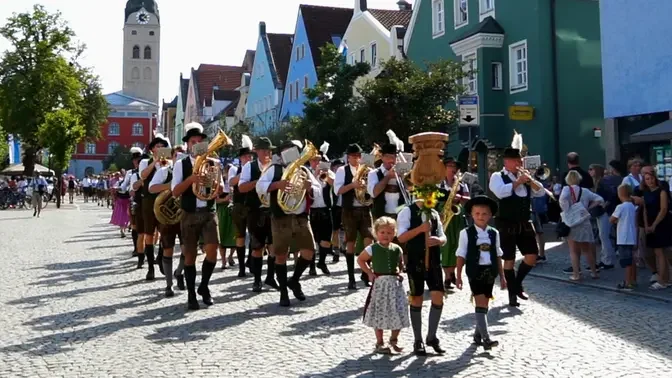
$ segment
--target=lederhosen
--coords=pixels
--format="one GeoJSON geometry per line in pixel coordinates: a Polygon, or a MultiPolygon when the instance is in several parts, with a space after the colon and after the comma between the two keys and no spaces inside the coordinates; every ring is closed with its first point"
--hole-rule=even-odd
{"type": "MultiPolygon", "coordinates": [[[[304,199],[305,203],[305,209],[301,214],[287,213],[280,207],[278,200],[279,189],[269,192],[270,200],[271,224],[275,253],[280,254],[288,252],[292,247],[299,251],[305,249],[314,250],[314,236],[310,227],[309,220],[309,215],[311,211],[312,190],[308,190],[304,199]]],[[[272,183],[280,181],[282,178],[284,166],[275,164],[273,167],[273,176],[272,183]]]]}
{"type": "MultiPolygon", "coordinates": [[[[499,209],[497,216],[495,218],[495,225],[500,234],[500,243],[503,253],[503,260],[508,261],[515,260],[516,247],[520,250],[523,255],[532,254],[538,254],[538,246],[536,240],[536,235],[531,218],[531,188],[526,185],[525,188],[527,192],[525,197],[518,196],[515,191],[508,197],[502,199],[498,199],[499,209]]],[[[501,175],[504,184],[511,184],[513,180],[502,170],[501,175]]]]}
{"type": "MultiPolygon", "coordinates": [[[[233,224],[236,234],[236,238],[245,238],[246,231],[247,225],[246,226],[248,212],[246,202],[247,193],[241,193],[237,184],[231,187],[233,191],[232,206],[232,216],[233,224]]],[[[237,166],[235,168],[237,171],[236,175],[240,175],[243,167],[237,166]]]]}
{"type": "Polygon", "coordinates": [[[329,187],[331,197],[332,205],[332,231],[338,231],[343,230],[342,219],[342,206],[338,206],[338,200],[339,196],[334,193],[332,185],[328,184],[327,183],[327,187],[329,187]]]}
{"type": "MultiPolygon", "coordinates": [[[[201,208],[197,208],[197,198],[192,189],[191,185],[180,195],[180,206],[184,213],[182,220],[180,223],[181,231],[181,242],[188,248],[196,249],[201,238],[205,239],[205,233],[214,233],[214,239],[218,239],[217,238],[217,230],[215,216],[215,200],[213,199],[206,202],[206,206],[201,208]]],[[[184,180],[192,175],[193,167],[190,156],[186,156],[181,160],[182,168],[182,180],[184,180]]],[[[211,240],[204,240],[205,243],[210,244],[211,240]]],[[[219,243],[215,240],[215,244],[219,243]]]]}
{"type": "MultiPolygon", "coordinates": [[[[389,181],[386,187],[378,196],[373,199],[373,203],[371,211],[373,220],[375,220],[383,216],[387,216],[392,218],[396,220],[397,216],[396,212],[391,214],[386,212],[385,206],[387,202],[385,195],[387,193],[398,193],[398,198],[396,206],[399,207],[406,205],[403,194],[401,193],[401,189],[398,183],[396,184],[390,184],[389,181]]],[[[378,182],[382,181],[385,176],[382,171],[380,167],[375,170],[378,180],[378,182]]]]}
{"type": "Polygon", "coordinates": [[[494,229],[489,226],[486,230],[490,238],[490,244],[485,244],[477,245],[478,232],[474,226],[469,226],[466,230],[468,239],[467,252],[465,263],[466,272],[471,290],[473,296],[484,295],[488,298],[492,298],[495,279],[499,273],[498,264],[497,266],[498,259],[496,247],[497,243],[497,235],[494,229]],[[491,264],[489,265],[479,265],[480,256],[482,251],[489,251],[491,264]]]}
{"type": "MultiPolygon", "coordinates": [[[[162,245],[164,249],[174,248],[176,235],[179,239],[182,245],[182,240],[180,222],[172,225],[166,225],[159,223],[159,228],[161,240],[162,245]]],[[[173,175],[173,167],[167,167],[168,173],[166,178],[162,184],[167,184],[171,183],[173,175]]]]}
{"type": "MultiPolygon", "coordinates": [[[[261,207],[261,201],[260,201],[256,188],[246,194],[245,199],[245,204],[247,208],[247,228],[250,235],[250,249],[257,250],[264,248],[265,245],[269,245],[273,243],[271,228],[271,212],[270,208],[261,207]]],[[[258,180],[261,175],[261,170],[259,166],[259,161],[255,160],[250,163],[250,182],[258,180]]]]}
{"type": "MultiPolygon", "coordinates": [[[[138,232],[139,233],[144,233],[143,227],[144,225],[144,221],[142,211],[142,199],[143,197],[142,188],[134,191],[134,193],[131,205],[131,216],[133,224],[138,232]]],[[[136,175],[138,181],[140,181],[140,177],[139,168],[132,169],[132,175],[136,175]]]]}
{"type": "MultiPolygon", "coordinates": [[[[348,239],[347,235],[352,232],[347,228],[356,227],[362,239],[369,236],[361,234],[364,227],[361,223],[366,221],[368,218],[368,228],[371,229],[371,214],[369,206],[362,206],[358,207],[354,206],[355,194],[355,190],[351,190],[342,194],[342,199],[341,203],[342,207],[342,217],[343,227],[345,228],[346,238],[346,242],[354,242],[357,240],[347,240],[348,239]],[[357,224],[353,224],[352,218],[355,218],[357,224]]],[[[343,186],[346,186],[352,183],[353,175],[351,167],[347,163],[344,167],[344,181],[343,186]]],[[[370,198],[369,194],[367,193],[365,198],[370,198]]]]}
{"type": "Polygon", "coordinates": [[[154,164],[153,158],[150,158],[148,162],[148,167],[152,166],[152,170],[143,181],[143,185],[141,189],[143,193],[142,208],[144,225],[143,228],[145,234],[153,234],[159,223],[157,220],[153,210],[154,205],[157,195],[149,192],[149,185],[157,170],[154,164]]]}
{"type": "MultiPolygon", "coordinates": [[[[449,225],[444,225],[445,233],[447,240],[446,244],[441,247],[441,263],[443,267],[456,267],[457,258],[455,253],[457,249],[459,240],[459,232],[466,227],[465,213],[462,214],[453,216],[453,217],[449,225]]],[[[452,189],[452,185],[448,185],[445,180],[443,181],[439,190],[445,195],[440,198],[437,210],[440,214],[442,214],[448,198],[452,189]]],[[[465,183],[460,183],[457,193],[459,195],[464,195],[465,191],[465,183]]],[[[459,201],[453,200],[453,206],[459,205],[459,201]]]]}
{"type": "MultiPolygon", "coordinates": [[[[425,283],[430,291],[437,291],[444,292],[443,275],[440,258],[440,246],[429,247],[430,259],[429,272],[426,268],[425,263],[426,244],[425,243],[425,234],[421,233],[407,242],[405,252],[407,255],[407,271],[411,296],[423,296],[425,283]]],[[[410,211],[410,225],[409,230],[419,227],[423,223],[421,211],[417,204],[409,205],[410,211]]],[[[438,236],[438,213],[433,212],[433,218],[431,222],[431,236],[438,236]]]]}
{"type": "Polygon", "coordinates": [[[333,231],[332,218],[332,212],[331,210],[333,202],[331,185],[330,186],[327,182],[322,189],[322,194],[325,205],[325,207],[315,207],[311,208],[310,222],[315,240],[318,245],[322,241],[331,241],[331,235],[333,231]]]}

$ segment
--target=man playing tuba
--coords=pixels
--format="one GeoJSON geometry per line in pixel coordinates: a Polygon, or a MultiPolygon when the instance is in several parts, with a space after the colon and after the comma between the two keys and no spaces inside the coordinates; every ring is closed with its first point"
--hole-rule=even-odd
{"type": "MultiPolygon", "coordinates": [[[[206,202],[197,198],[192,188],[193,184],[201,183],[204,179],[198,172],[193,169],[196,160],[193,154],[193,146],[203,141],[208,137],[203,132],[203,126],[195,122],[185,125],[185,135],[181,141],[187,143],[187,150],[191,153],[175,163],[171,185],[173,196],[180,199],[180,205],[183,212],[183,217],[181,221],[181,231],[183,247],[182,252],[185,256],[184,274],[186,281],[188,293],[188,308],[194,310],[199,309],[199,304],[196,296],[197,292],[202,298],[204,304],[209,306],[214,304],[208,285],[217,262],[218,244],[218,237],[215,216],[215,199],[206,202]],[[202,266],[202,275],[201,282],[197,291],[195,286],[196,270],[195,266],[198,246],[200,237],[203,239],[205,255],[202,266]]],[[[220,175],[219,189],[223,189],[223,181],[220,175]]]]}
{"type": "MultiPolygon", "coordinates": [[[[172,288],[173,284],[173,252],[175,244],[175,237],[179,237],[182,251],[184,251],[180,226],[180,222],[173,224],[161,224],[159,221],[159,227],[161,242],[163,249],[162,261],[158,261],[162,271],[165,276],[166,280],[165,297],[175,296],[172,288]]],[[[172,160],[166,165],[160,168],[154,175],[149,185],[149,192],[153,194],[159,194],[165,191],[170,191],[173,174],[173,165],[184,151],[180,145],[172,149],[172,160]]]]}

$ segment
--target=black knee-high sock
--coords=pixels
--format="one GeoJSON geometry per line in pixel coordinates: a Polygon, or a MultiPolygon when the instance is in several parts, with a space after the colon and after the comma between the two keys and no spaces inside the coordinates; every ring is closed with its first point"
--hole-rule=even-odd
{"type": "Polygon", "coordinates": [[[531,271],[533,267],[527,264],[523,261],[522,261],[519,266],[516,276],[516,282],[518,291],[522,290],[522,283],[525,278],[530,271],[531,271]]]}
{"type": "Polygon", "coordinates": [[[261,282],[261,278],[263,262],[263,257],[258,257],[252,256],[250,258],[250,262],[251,266],[250,268],[254,276],[254,280],[256,284],[257,283],[261,282]]]}
{"type": "Polygon", "coordinates": [[[514,301],[517,296],[518,291],[517,287],[516,276],[515,270],[511,269],[504,269],[504,272],[505,278],[507,282],[507,289],[510,301],[514,301]]]}
{"type": "Polygon", "coordinates": [[[287,265],[285,264],[276,264],[275,266],[275,270],[279,287],[281,292],[281,296],[288,296],[287,285],[288,278],[287,280],[288,273],[287,270],[287,265]]]}
{"type": "Polygon", "coordinates": [[[476,332],[480,337],[480,338],[485,340],[489,339],[489,336],[487,318],[488,308],[480,307],[475,307],[476,323],[476,332]]]}
{"type": "Polygon", "coordinates": [[[154,269],[155,256],[154,255],[154,245],[152,244],[148,244],[150,245],[145,245],[144,254],[146,257],[147,261],[149,265],[148,267],[149,271],[153,271],[154,269]]]}
{"type": "Polygon", "coordinates": [[[312,259],[311,260],[307,260],[302,257],[298,256],[300,257],[296,260],[296,262],[292,278],[293,280],[298,281],[302,275],[311,263],[312,259]]]}
{"type": "Polygon", "coordinates": [[[245,247],[236,247],[236,251],[239,269],[240,272],[245,272],[245,247]]]}
{"type": "Polygon", "coordinates": [[[436,335],[441,317],[442,309],[443,309],[443,305],[432,304],[430,308],[428,322],[428,328],[427,341],[429,342],[434,340],[437,338],[436,335]]]}
{"type": "Polygon", "coordinates": [[[275,280],[275,268],[276,266],[275,261],[275,257],[274,257],[269,254],[266,261],[267,267],[267,272],[266,279],[267,281],[274,280],[275,280]]]}
{"type": "Polygon", "coordinates": [[[202,275],[201,282],[199,286],[199,289],[207,289],[208,287],[209,282],[212,275],[216,266],[216,262],[211,262],[206,259],[204,259],[202,265],[202,275]]]}
{"type": "Polygon", "coordinates": [[[196,293],[195,285],[196,275],[196,269],[195,265],[191,265],[189,266],[185,266],[184,269],[184,274],[187,288],[189,295],[195,295],[196,293]]]}
{"type": "Polygon", "coordinates": [[[414,335],[415,341],[422,341],[422,321],[421,317],[422,311],[422,307],[411,306],[410,307],[410,318],[413,331],[414,335]]]}
{"type": "Polygon", "coordinates": [[[319,249],[319,264],[325,264],[327,254],[329,253],[330,249],[329,247],[324,247],[320,246],[319,249]]]}
{"type": "Polygon", "coordinates": [[[355,281],[354,262],[354,258],[355,258],[354,254],[346,253],[345,257],[346,259],[347,269],[349,281],[351,281],[351,282],[355,281]]]}
{"type": "Polygon", "coordinates": [[[137,252],[137,248],[138,234],[136,230],[134,228],[131,233],[132,237],[132,239],[134,247],[133,251],[134,253],[137,252]]]}
{"type": "Polygon", "coordinates": [[[183,254],[181,254],[179,260],[178,266],[175,271],[175,275],[182,275],[184,270],[185,264],[185,255],[183,254]]]}
{"type": "Polygon", "coordinates": [[[163,256],[162,259],[163,268],[165,273],[165,276],[167,287],[172,288],[173,284],[173,276],[172,272],[173,262],[173,257],[171,256],[163,256]]]}

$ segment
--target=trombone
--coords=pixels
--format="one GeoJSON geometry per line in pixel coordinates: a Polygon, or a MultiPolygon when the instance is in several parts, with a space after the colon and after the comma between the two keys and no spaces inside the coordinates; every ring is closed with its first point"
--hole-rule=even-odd
{"type": "Polygon", "coordinates": [[[551,170],[547,167],[543,167],[543,174],[539,175],[535,174],[536,175],[532,175],[525,167],[519,166],[517,170],[521,175],[528,177],[529,181],[529,185],[533,191],[537,191],[544,190],[545,192],[552,200],[557,201],[553,193],[548,189],[543,186],[539,181],[535,180],[535,177],[542,181],[548,179],[551,175],[551,170]]]}
{"type": "MultiPolygon", "coordinates": [[[[412,204],[412,201],[410,197],[410,193],[408,191],[404,180],[400,177],[399,173],[395,170],[395,179],[400,190],[402,196],[406,205],[408,206],[412,204]]],[[[397,152],[397,163],[401,162],[402,163],[408,163],[403,153],[404,152],[397,152]]],[[[402,178],[406,175],[402,174],[402,178]]]]}

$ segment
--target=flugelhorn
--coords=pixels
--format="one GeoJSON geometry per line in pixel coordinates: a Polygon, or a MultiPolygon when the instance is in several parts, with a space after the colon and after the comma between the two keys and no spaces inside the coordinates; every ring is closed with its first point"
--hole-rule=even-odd
{"type": "Polygon", "coordinates": [[[213,200],[217,197],[222,177],[222,171],[219,162],[215,163],[210,161],[210,157],[218,158],[217,151],[226,146],[234,143],[220,128],[217,134],[208,146],[206,153],[197,157],[193,167],[193,172],[203,179],[192,184],[192,190],[196,197],[203,201],[209,201],[213,200]]]}

